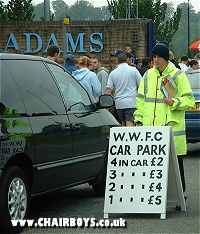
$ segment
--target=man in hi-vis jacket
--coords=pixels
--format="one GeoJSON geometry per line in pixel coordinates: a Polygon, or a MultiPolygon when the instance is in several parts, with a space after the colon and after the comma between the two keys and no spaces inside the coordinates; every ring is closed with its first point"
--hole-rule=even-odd
{"type": "Polygon", "coordinates": [[[186,145],[185,122],[185,111],[195,106],[195,100],[192,94],[192,91],[188,80],[186,74],[180,71],[174,64],[169,61],[169,50],[167,42],[161,42],[156,44],[152,50],[152,54],[154,66],[145,73],[141,82],[138,90],[138,94],[136,100],[136,110],[134,114],[134,120],[137,126],[172,126],[175,144],[176,152],[178,159],[179,166],[183,190],[185,192],[185,180],[184,175],[183,158],[180,156],[186,155],[187,150],[186,145]],[[165,79],[173,87],[176,94],[174,95],[165,89],[166,86],[165,79]]]}

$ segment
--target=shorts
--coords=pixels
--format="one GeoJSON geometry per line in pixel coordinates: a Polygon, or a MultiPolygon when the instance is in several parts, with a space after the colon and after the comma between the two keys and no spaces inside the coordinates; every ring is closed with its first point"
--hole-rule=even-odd
{"type": "Polygon", "coordinates": [[[120,120],[123,121],[129,121],[133,122],[133,113],[135,112],[136,108],[128,108],[124,109],[117,109],[117,112],[120,120]]]}

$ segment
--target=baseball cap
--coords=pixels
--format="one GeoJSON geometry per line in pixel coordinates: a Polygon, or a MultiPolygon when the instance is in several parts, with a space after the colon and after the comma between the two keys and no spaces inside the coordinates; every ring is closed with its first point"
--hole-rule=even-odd
{"type": "Polygon", "coordinates": [[[71,54],[67,54],[66,57],[66,61],[73,62],[75,61],[75,56],[71,54]]]}
{"type": "Polygon", "coordinates": [[[124,53],[125,55],[125,52],[123,50],[119,49],[118,49],[112,54],[111,55],[111,56],[116,57],[120,54],[124,53]]]}

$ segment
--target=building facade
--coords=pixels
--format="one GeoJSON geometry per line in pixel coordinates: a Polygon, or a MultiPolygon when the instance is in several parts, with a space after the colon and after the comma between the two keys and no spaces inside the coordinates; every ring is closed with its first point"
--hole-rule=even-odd
{"type": "Polygon", "coordinates": [[[46,22],[42,21],[22,22],[0,22],[0,28],[1,32],[0,37],[0,53],[12,53],[18,49],[22,50],[26,54],[32,54],[42,56],[46,56],[46,50],[50,44],[56,44],[62,51],[66,51],[66,53],[73,53],[77,58],[83,55],[90,55],[88,56],[98,55],[102,60],[102,64],[110,69],[114,66],[112,57],[109,55],[117,49],[124,49],[126,44],[131,44],[140,60],[144,57],[148,55],[153,43],[153,38],[152,25],[150,21],[145,19],[131,19],[129,20],[120,20],[98,21],[74,21],[69,25],[65,25],[61,22],[46,22]]]}

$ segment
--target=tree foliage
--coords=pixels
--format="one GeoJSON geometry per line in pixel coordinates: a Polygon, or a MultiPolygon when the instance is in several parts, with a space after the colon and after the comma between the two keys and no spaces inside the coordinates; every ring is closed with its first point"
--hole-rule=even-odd
{"type": "MultiPolygon", "coordinates": [[[[184,55],[187,55],[188,51],[188,4],[186,3],[182,3],[178,6],[182,9],[182,15],[180,20],[179,27],[177,31],[174,36],[170,45],[177,58],[179,58],[184,55]]],[[[189,45],[196,41],[197,40],[199,40],[200,30],[199,26],[200,18],[200,11],[196,13],[195,12],[194,8],[190,3],[189,8],[189,31],[190,29],[189,38],[189,45]]],[[[191,58],[199,51],[190,51],[190,56],[191,58]]]]}
{"type": "MultiPolygon", "coordinates": [[[[168,40],[166,41],[171,42],[173,36],[176,31],[177,31],[181,15],[181,9],[177,8],[175,12],[171,4],[169,6],[174,11],[167,11],[168,7],[167,3],[161,3],[161,0],[141,0],[139,1],[138,2],[138,17],[141,18],[146,18],[151,20],[154,24],[155,35],[155,39],[159,41],[164,40],[168,40]]],[[[108,8],[110,12],[115,19],[122,19],[126,18],[126,1],[122,0],[107,0],[108,4],[108,8]]],[[[131,19],[136,17],[136,6],[133,1],[131,1],[130,10],[131,10],[130,15],[131,19]]]]}
{"type": "Polygon", "coordinates": [[[107,8],[108,7],[94,7],[89,1],[85,0],[77,0],[70,8],[69,14],[72,19],[75,20],[104,20],[109,19],[111,15],[110,14],[107,8]]]}
{"type": "MultiPolygon", "coordinates": [[[[126,1],[122,0],[107,0],[108,5],[108,9],[115,20],[116,19],[125,19],[126,17],[126,1]]],[[[131,5],[131,13],[133,13],[133,5],[131,5]]],[[[132,18],[132,15],[131,16],[132,18]]]]}
{"type": "Polygon", "coordinates": [[[8,20],[17,21],[29,21],[33,20],[34,16],[33,14],[34,10],[34,7],[32,3],[32,0],[10,0],[6,6],[8,14],[8,20]]]}
{"type": "Polygon", "coordinates": [[[63,17],[68,16],[69,16],[69,6],[62,0],[56,0],[51,3],[54,13],[55,18],[53,19],[58,20],[62,20],[63,17]]]}
{"type": "MultiPolygon", "coordinates": [[[[44,2],[41,3],[34,6],[34,20],[37,21],[44,21],[44,2]]],[[[50,21],[53,21],[55,17],[53,13],[52,12],[51,10],[50,13],[50,21]]]]}
{"type": "Polygon", "coordinates": [[[76,20],[89,20],[89,15],[91,15],[91,11],[93,7],[94,8],[92,4],[88,1],[84,0],[78,0],[80,1],[76,1],[70,8],[70,14],[71,18],[76,18],[76,20]]]}
{"type": "Polygon", "coordinates": [[[41,3],[40,3],[34,6],[34,19],[35,21],[39,21],[43,19],[44,19],[44,2],[43,2],[41,3]]]}
{"type": "Polygon", "coordinates": [[[4,2],[0,0],[0,20],[5,21],[3,20],[7,20],[7,10],[3,3],[4,2]]]}
{"type": "Polygon", "coordinates": [[[86,0],[77,0],[73,5],[69,6],[63,1],[65,0],[56,0],[52,2],[52,7],[54,12],[55,18],[55,20],[62,20],[62,18],[68,16],[73,20],[105,20],[110,18],[111,16],[109,11],[108,10],[107,6],[99,7],[94,7],[93,4],[86,0]]]}
{"type": "MultiPolygon", "coordinates": [[[[52,10],[54,15],[54,19],[52,20],[58,21],[62,21],[65,16],[69,17],[73,20],[106,20],[110,19],[111,15],[107,7],[108,6],[98,7],[94,7],[93,4],[86,0],[77,0],[74,4],[70,6],[66,4],[65,0],[53,0],[51,4],[52,10]]],[[[34,20],[42,20],[44,15],[43,10],[43,3],[34,6],[34,10],[35,16],[34,20]]]]}
{"type": "Polygon", "coordinates": [[[171,42],[174,35],[178,29],[181,16],[182,12],[181,8],[178,7],[176,11],[174,11],[169,19],[166,19],[164,23],[160,23],[157,29],[156,33],[158,40],[164,40],[164,39],[168,41],[169,42],[171,42]]]}

